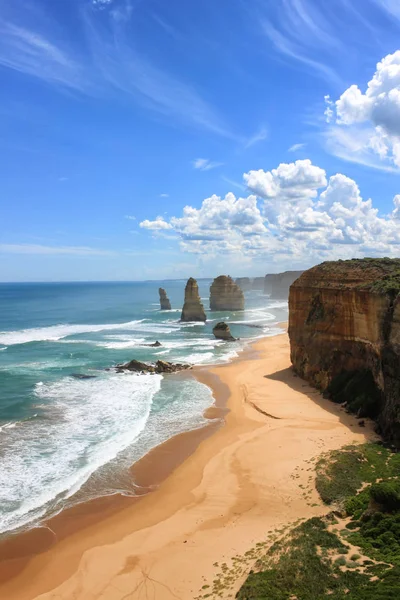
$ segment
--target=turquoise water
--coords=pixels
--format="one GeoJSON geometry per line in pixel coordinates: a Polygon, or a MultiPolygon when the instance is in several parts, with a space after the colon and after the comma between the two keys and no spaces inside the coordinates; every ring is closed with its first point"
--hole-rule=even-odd
{"type": "Polygon", "coordinates": [[[171,378],[154,375],[118,374],[108,368],[134,358],[144,361],[166,360],[203,364],[227,361],[236,356],[247,340],[280,332],[277,323],[287,319],[287,303],[270,300],[257,291],[247,293],[245,312],[219,313],[207,311],[210,280],[203,280],[198,283],[209,321],[205,324],[179,323],[186,281],[114,283],[0,284],[0,533],[31,525],[75,501],[118,492],[135,495],[135,487],[127,475],[127,468],[152,448],[177,433],[204,425],[203,411],[213,402],[210,390],[190,377],[171,378]],[[238,342],[226,343],[213,339],[212,326],[221,319],[229,322],[233,336],[242,338],[238,342]],[[173,307],[171,311],[159,311],[158,286],[165,287],[173,307]],[[145,346],[158,340],[162,347],[154,348],[145,346]],[[77,375],[91,375],[81,380],[77,375]]]}

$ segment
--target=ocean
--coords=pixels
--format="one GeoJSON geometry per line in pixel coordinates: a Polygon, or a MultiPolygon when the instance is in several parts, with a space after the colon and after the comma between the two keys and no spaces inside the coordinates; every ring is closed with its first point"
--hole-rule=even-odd
{"type": "Polygon", "coordinates": [[[199,280],[199,289],[208,319],[206,324],[179,322],[186,280],[156,282],[0,284],[0,533],[26,529],[76,502],[103,495],[119,493],[136,495],[135,483],[127,475],[129,467],[150,450],[176,434],[205,425],[204,410],[214,403],[210,389],[190,376],[172,377],[157,375],[118,374],[111,367],[134,358],[146,362],[161,360],[199,364],[223,363],[233,359],[248,341],[255,338],[280,333],[278,323],[287,320],[287,302],[270,299],[259,291],[246,292],[246,311],[219,313],[209,311],[209,287],[212,280],[199,280]],[[228,321],[232,333],[240,341],[224,343],[213,338],[212,327],[220,320],[228,321]],[[173,310],[160,312],[158,292],[160,286],[166,288],[173,310]],[[157,340],[162,344],[158,347],[149,347],[157,340]]]}

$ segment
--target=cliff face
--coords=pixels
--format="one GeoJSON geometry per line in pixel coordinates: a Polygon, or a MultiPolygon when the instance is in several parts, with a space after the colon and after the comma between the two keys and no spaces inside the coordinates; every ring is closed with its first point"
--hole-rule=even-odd
{"type": "Polygon", "coordinates": [[[171,310],[171,306],[170,301],[167,296],[165,289],[161,288],[159,288],[160,306],[162,311],[163,310],[171,310]]]}
{"type": "Polygon", "coordinates": [[[189,278],[185,290],[185,297],[184,304],[181,315],[181,321],[206,321],[206,316],[203,305],[201,302],[198,290],[198,285],[196,280],[192,278],[189,278]]]}
{"type": "Polygon", "coordinates": [[[245,277],[238,277],[240,278],[236,278],[235,282],[242,290],[243,291],[247,291],[252,289],[252,283],[250,279],[251,278],[245,277]]]}
{"type": "Polygon", "coordinates": [[[275,274],[267,274],[264,279],[264,294],[268,294],[273,298],[287,300],[289,293],[289,288],[292,283],[302,274],[302,271],[286,271],[286,272],[275,274]]]}
{"type": "Polygon", "coordinates": [[[361,416],[370,416],[376,419],[383,435],[400,445],[400,259],[362,259],[324,263],[303,273],[291,286],[289,298],[289,330],[292,363],[298,374],[323,391],[332,399],[338,402],[347,402],[349,408],[361,416]]]}
{"type": "Polygon", "coordinates": [[[252,282],[252,289],[255,290],[264,290],[265,284],[265,277],[255,277],[252,282]]]}
{"type": "Polygon", "coordinates": [[[242,289],[233,281],[231,277],[223,275],[215,278],[210,288],[210,309],[217,311],[227,311],[244,310],[244,295],[242,289]]]}

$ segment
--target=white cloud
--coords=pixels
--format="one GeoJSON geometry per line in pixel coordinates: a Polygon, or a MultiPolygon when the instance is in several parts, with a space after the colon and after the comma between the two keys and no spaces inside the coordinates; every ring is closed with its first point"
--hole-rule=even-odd
{"type": "Polygon", "coordinates": [[[223,165],[223,163],[219,162],[213,162],[208,159],[200,158],[196,158],[192,163],[194,168],[198,170],[205,171],[211,170],[218,167],[223,165]]]}
{"type": "Polygon", "coordinates": [[[136,217],[132,215],[125,215],[125,218],[131,220],[136,220],[136,217]]]}
{"type": "Polygon", "coordinates": [[[168,198],[169,196],[169,194],[165,193],[161,193],[160,196],[162,198],[168,198]]]}
{"type": "Polygon", "coordinates": [[[266,127],[261,127],[259,131],[258,131],[251,137],[247,140],[245,144],[245,148],[247,149],[258,143],[258,142],[266,140],[268,137],[268,131],[266,127]]]}
{"type": "Polygon", "coordinates": [[[92,0],[92,2],[93,6],[101,8],[105,8],[105,7],[110,5],[115,1],[113,0],[92,0]]]}
{"type": "MultiPolygon", "coordinates": [[[[325,112],[328,122],[336,122],[336,127],[332,127],[328,135],[331,139],[339,138],[339,147],[341,141],[348,142],[359,147],[353,149],[353,160],[372,166],[376,166],[400,168],[400,49],[394,53],[386,56],[377,65],[376,70],[371,80],[367,83],[365,94],[355,83],[345,90],[337,101],[333,103],[329,96],[325,97],[327,107],[325,112]],[[339,128],[348,132],[347,137],[340,137],[339,128]]],[[[349,144],[345,142],[344,147],[350,150],[349,144]]],[[[335,142],[332,149],[335,151],[335,142]]]]}
{"type": "Polygon", "coordinates": [[[140,223],[140,227],[146,229],[157,231],[158,230],[163,230],[172,229],[172,225],[171,225],[167,222],[166,222],[162,216],[157,216],[155,220],[154,221],[146,220],[145,220],[140,223]]]}
{"type": "Polygon", "coordinates": [[[304,143],[295,143],[297,144],[293,144],[288,150],[288,152],[295,152],[299,150],[304,148],[307,145],[304,143]]]}
{"type": "Polygon", "coordinates": [[[53,40],[39,31],[35,31],[8,21],[0,17],[0,65],[27,75],[38,78],[48,83],[65,86],[82,92],[86,90],[88,86],[78,61],[72,57],[67,49],[61,47],[60,43],[55,39],[53,40]]]}
{"type": "Polygon", "coordinates": [[[80,6],[76,19],[80,19],[79,32],[71,42],[65,39],[65,24],[52,20],[49,11],[44,12],[39,3],[23,3],[19,0],[14,0],[10,5],[10,19],[0,15],[0,66],[34,77],[51,85],[93,96],[108,96],[117,93],[129,98],[150,111],[163,115],[166,120],[173,120],[235,140],[239,139],[224,122],[223,118],[202,96],[195,85],[186,79],[179,78],[148,59],[137,45],[137,40],[132,41],[131,23],[134,4],[129,0],[117,2],[110,0],[88,0],[86,5],[80,6]]]}
{"type": "Polygon", "coordinates": [[[295,200],[301,198],[311,198],[317,196],[317,190],[326,184],[325,170],[313,165],[309,159],[298,160],[293,163],[281,163],[278,168],[268,172],[261,170],[248,172],[244,174],[244,179],[249,189],[258,195],[264,198],[283,198],[295,200]]]}
{"type": "Polygon", "coordinates": [[[253,260],[267,260],[285,268],[333,259],[369,255],[397,256],[400,242],[400,194],[393,199],[394,209],[388,216],[380,215],[370,199],[364,200],[356,182],[339,172],[328,179],[325,171],[308,160],[299,160],[288,164],[282,164],[270,171],[250,171],[244,174],[244,180],[253,194],[240,199],[230,192],[224,197],[214,195],[204,200],[200,208],[185,206],[183,214],[166,220],[159,218],[154,222],[143,222],[142,226],[148,229],[172,229],[180,240],[181,249],[185,252],[212,257],[230,255],[239,258],[247,257],[253,260]]]}

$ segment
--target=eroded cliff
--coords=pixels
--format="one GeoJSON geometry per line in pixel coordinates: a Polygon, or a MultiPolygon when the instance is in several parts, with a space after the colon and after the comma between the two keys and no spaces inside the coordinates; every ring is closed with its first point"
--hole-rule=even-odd
{"type": "Polygon", "coordinates": [[[338,402],[347,402],[349,409],[360,415],[375,418],[383,435],[399,445],[400,439],[400,259],[354,259],[348,261],[326,262],[303,273],[291,286],[289,296],[289,333],[291,348],[291,358],[294,368],[299,375],[326,393],[328,397],[338,402]]]}
{"type": "Polygon", "coordinates": [[[292,283],[302,274],[302,271],[286,271],[286,272],[274,274],[267,274],[264,279],[264,293],[270,295],[270,297],[278,299],[287,300],[289,292],[289,288],[292,283]]]}

